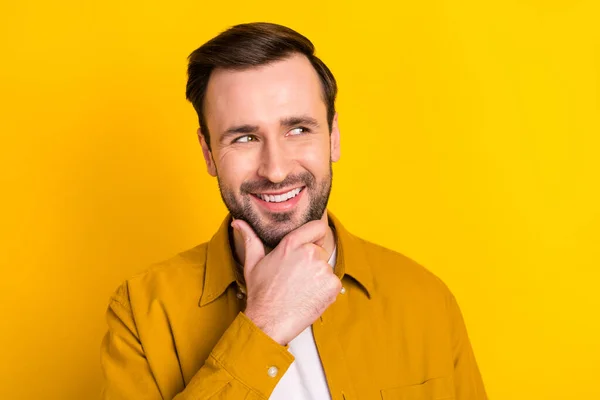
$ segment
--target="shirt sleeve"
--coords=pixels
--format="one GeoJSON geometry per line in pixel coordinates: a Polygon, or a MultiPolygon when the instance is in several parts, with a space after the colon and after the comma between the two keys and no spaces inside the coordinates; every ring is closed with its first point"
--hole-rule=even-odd
{"type": "Polygon", "coordinates": [[[480,372],[475,359],[474,353],[471,346],[462,314],[454,296],[450,294],[449,305],[449,311],[450,315],[452,348],[454,360],[454,379],[456,395],[456,400],[487,400],[487,396],[485,390],[480,372]]]}
{"type": "Polygon", "coordinates": [[[107,312],[108,331],[103,339],[101,349],[101,363],[104,376],[104,385],[101,398],[105,400],[171,400],[236,399],[268,399],[280,379],[294,360],[293,355],[287,351],[287,346],[280,345],[267,335],[242,313],[237,316],[222,336],[203,365],[185,387],[180,372],[178,382],[167,382],[158,375],[161,371],[153,371],[149,364],[137,331],[134,317],[128,302],[121,298],[112,296],[107,312]]]}

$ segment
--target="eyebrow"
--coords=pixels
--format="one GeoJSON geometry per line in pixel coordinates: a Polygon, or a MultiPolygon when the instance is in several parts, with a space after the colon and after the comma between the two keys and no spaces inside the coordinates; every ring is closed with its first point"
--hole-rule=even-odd
{"type": "MultiPolygon", "coordinates": [[[[284,128],[289,128],[300,125],[304,125],[314,128],[312,129],[317,129],[321,126],[316,119],[309,116],[301,115],[303,116],[295,116],[287,117],[280,119],[280,126],[284,128]]],[[[244,125],[233,126],[224,131],[219,141],[223,142],[229,137],[241,134],[251,134],[255,133],[259,131],[259,126],[257,125],[244,124],[244,125]]]]}

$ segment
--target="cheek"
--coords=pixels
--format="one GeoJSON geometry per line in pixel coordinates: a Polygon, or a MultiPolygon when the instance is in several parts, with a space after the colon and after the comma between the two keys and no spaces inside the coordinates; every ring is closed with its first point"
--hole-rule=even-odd
{"type": "Polygon", "coordinates": [[[227,151],[220,154],[217,165],[219,177],[222,183],[233,189],[237,190],[243,182],[253,176],[256,169],[254,157],[250,154],[242,152],[227,151]]]}
{"type": "Polygon", "coordinates": [[[310,146],[305,147],[302,151],[297,154],[297,158],[298,162],[318,179],[320,179],[323,175],[329,172],[330,156],[329,147],[327,143],[326,145],[310,146]]]}

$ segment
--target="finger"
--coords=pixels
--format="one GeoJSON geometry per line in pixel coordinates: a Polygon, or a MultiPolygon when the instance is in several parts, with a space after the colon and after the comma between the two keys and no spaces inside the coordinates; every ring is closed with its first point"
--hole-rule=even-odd
{"type": "Polygon", "coordinates": [[[327,251],[322,247],[313,243],[307,243],[302,245],[309,251],[314,251],[315,255],[315,258],[321,260],[328,262],[329,258],[329,255],[327,251]]]}
{"type": "Polygon", "coordinates": [[[313,243],[322,247],[324,243],[328,228],[327,224],[321,220],[315,220],[307,223],[287,234],[282,241],[287,241],[298,246],[308,243],[313,243]]]}
{"type": "MultiPolygon", "coordinates": [[[[328,228],[327,221],[328,223],[327,211],[325,210],[320,220],[321,221],[326,225],[326,227],[325,233],[327,233],[328,229],[327,228],[328,228]]],[[[323,247],[324,245],[326,234],[322,237],[321,239],[320,237],[317,241],[313,242],[319,246],[323,247]]]]}
{"type": "Polygon", "coordinates": [[[263,244],[248,223],[240,219],[233,221],[231,226],[242,235],[244,242],[245,255],[244,264],[244,275],[249,274],[260,260],[265,257],[264,248],[263,244]]]}
{"type": "Polygon", "coordinates": [[[325,210],[321,218],[320,219],[321,221],[325,222],[329,221],[328,220],[327,210],[325,210]]]}

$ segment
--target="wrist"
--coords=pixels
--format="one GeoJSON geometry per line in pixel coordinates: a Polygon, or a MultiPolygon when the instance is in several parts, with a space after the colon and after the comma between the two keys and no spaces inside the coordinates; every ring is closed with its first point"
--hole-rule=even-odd
{"type": "Polygon", "coordinates": [[[264,332],[267,335],[273,339],[273,340],[281,345],[286,345],[285,340],[278,334],[277,330],[272,322],[267,318],[256,312],[250,308],[250,309],[247,308],[244,313],[248,319],[254,323],[254,325],[264,332]]]}

